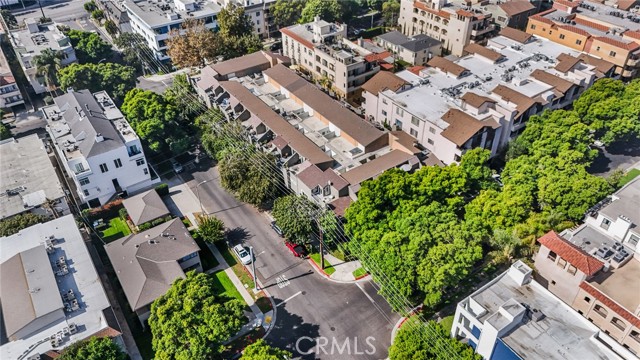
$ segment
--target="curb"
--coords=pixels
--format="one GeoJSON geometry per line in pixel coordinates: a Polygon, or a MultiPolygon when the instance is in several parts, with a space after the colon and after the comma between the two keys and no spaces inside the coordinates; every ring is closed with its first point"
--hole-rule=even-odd
{"type": "Polygon", "coordinates": [[[330,281],[338,283],[351,284],[355,283],[365,277],[369,275],[367,274],[363,275],[365,276],[360,277],[357,279],[347,281],[343,280],[339,280],[331,278],[318,264],[316,264],[314,260],[308,257],[307,261],[311,263],[312,267],[315,269],[318,274],[322,276],[326,279],[330,281]]]}
{"type": "Polygon", "coordinates": [[[408,315],[410,316],[400,318],[393,327],[391,335],[391,344],[393,344],[393,341],[397,333],[397,332],[406,321],[412,316],[422,309],[423,305],[419,305],[411,310],[408,315]]]}

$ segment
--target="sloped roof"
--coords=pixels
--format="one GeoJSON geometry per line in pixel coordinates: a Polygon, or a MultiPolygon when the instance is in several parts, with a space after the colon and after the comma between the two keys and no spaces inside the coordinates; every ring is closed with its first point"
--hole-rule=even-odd
{"type": "Polygon", "coordinates": [[[504,100],[515,104],[517,110],[519,114],[523,113],[533,106],[535,105],[536,101],[525,95],[510,88],[503,85],[498,85],[493,91],[493,93],[499,96],[504,100]]]}
{"type": "Polygon", "coordinates": [[[457,77],[461,76],[465,72],[469,70],[451,61],[439,56],[432,58],[428,63],[429,66],[437,68],[444,72],[453,74],[457,77]]]}
{"type": "Polygon", "coordinates": [[[148,191],[126,199],[122,202],[127,211],[129,216],[134,224],[136,226],[162,217],[168,215],[169,211],[164,203],[156,191],[153,189],[148,191]]]}
{"type": "Polygon", "coordinates": [[[503,55],[500,53],[483,46],[476,43],[471,43],[464,47],[464,51],[471,53],[479,55],[491,61],[495,62],[503,58],[503,55]]]}
{"type": "Polygon", "coordinates": [[[460,147],[471,138],[475,134],[485,126],[490,126],[493,128],[498,127],[494,120],[485,121],[481,121],[473,117],[458,109],[451,109],[442,116],[441,119],[445,121],[450,125],[440,134],[444,137],[448,139],[460,147]]]}
{"type": "Polygon", "coordinates": [[[552,230],[538,239],[540,243],[564,259],[583,273],[588,276],[592,276],[602,269],[604,265],[601,261],[590,255],[580,248],[565,240],[552,230]]]}
{"type": "Polygon", "coordinates": [[[497,101],[491,98],[484,96],[479,95],[471,91],[467,91],[461,98],[463,101],[476,108],[478,108],[484,104],[485,102],[496,103],[497,101]]]}
{"type": "Polygon", "coordinates": [[[579,58],[565,53],[561,53],[557,58],[558,63],[555,67],[555,69],[563,73],[567,73],[568,72],[576,65],[580,62],[583,61],[579,58]]]}
{"type": "Polygon", "coordinates": [[[347,187],[350,184],[331,168],[324,170],[324,171],[312,164],[300,172],[298,175],[299,180],[309,188],[312,189],[318,186],[323,187],[329,183],[333,187],[339,191],[347,187]]]}
{"type": "Polygon", "coordinates": [[[549,73],[541,69],[537,69],[531,73],[531,77],[537,80],[552,86],[563,94],[567,93],[574,85],[573,83],[569,81],[555,75],[549,73]]]}
{"type": "Polygon", "coordinates": [[[590,284],[584,281],[578,286],[584,290],[614,312],[622,317],[636,327],[640,327],[640,318],[639,318],[603,293],[590,284]]]}
{"type": "Polygon", "coordinates": [[[350,170],[342,174],[342,177],[352,185],[357,185],[365,181],[376,177],[385,171],[402,165],[415,156],[400,150],[392,150],[392,151],[366,163],[350,170]]]}
{"type": "Polygon", "coordinates": [[[499,34],[515,41],[519,42],[523,44],[527,43],[532,37],[533,35],[527,33],[513,28],[507,27],[503,28],[502,28],[499,34]]]}
{"type": "Polygon", "coordinates": [[[512,16],[524,13],[532,10],[536,8],[528,1],[522,1],[516,0],[514,1],[508,1],[498,5],[508,16],[512,16]]]}
{"type": "Polygon", "coordinates": [[[361,86],[362,89],[376,96],[377,96],[379,92],[389,89],[395,92],[403,86],[409,84],[408,82],[394,74],[390,72],[384,71],[380,71],[370,79],[366,83],[361,86]]]}

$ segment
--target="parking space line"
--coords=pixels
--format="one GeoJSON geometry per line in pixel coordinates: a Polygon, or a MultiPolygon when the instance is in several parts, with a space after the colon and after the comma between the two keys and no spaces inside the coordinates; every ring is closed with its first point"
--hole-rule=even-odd
{"type": "Polygon", "coordinates": [[[358,282],[355,282],[356,286],[361,290],[370,301],[374,304],[376,303],[374,299],[370,296],[358,282]]]}

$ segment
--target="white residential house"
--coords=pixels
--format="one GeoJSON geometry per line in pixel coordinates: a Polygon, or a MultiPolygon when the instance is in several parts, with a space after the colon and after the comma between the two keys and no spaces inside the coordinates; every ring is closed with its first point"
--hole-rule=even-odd
{"type": "Polygon", "coordinates": [[[142,36],[158,60],[165,61],[169,59],[166,53],[167,49],[166,41],[169,37],[171,31],[180,29],[183,22],[187,19],[194,19],[203,21],[205,26],[209,29],[213,30],[217,28],[217,16],[221,8],[216,2],[206,0],[124,0],[123,5],[128,14],[131,28],[133,32],[142,36]]]}
{"type": "Polygon", "coordinates": [[[106,92],[102,91],[92,94],[86,90],[81,91],[71,91],[54,99],[55,105],[44,108],[45,117],[48,123],[47,128],[62,163],[69,177],[73,180],[80,200],[92,207],[103,205],[120,192],[132,193],[149,187],[160,179],[152,179],[142,147],[140,139],[106,92]]]}

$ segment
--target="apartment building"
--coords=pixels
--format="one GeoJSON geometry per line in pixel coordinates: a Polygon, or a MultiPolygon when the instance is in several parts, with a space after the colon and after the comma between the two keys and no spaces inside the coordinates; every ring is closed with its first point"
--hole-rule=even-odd
{"type": "Polygon", "coordinates": [[[348,25],[344,24],[329,23],[317,17],[311,23],[295,25],[280,29],[282,36],[283,55],[289,57],[294,65],[299,69],[310,74],[316,80],[323,83],[338,97],[357,102],[360,100],[361,86],[381,69],[377,60],[366,57],[372,53],[361,46],[346,39],[348,25]]]}
{"type": "Polygon", "coordinates": [[[65,66],[77,61],[76,55],[69,38],[60,31],[55,23],[45,24],[39,24],[37,19],[33,18],[29,18],[25,20],[25,29],[13,31],[9,31],[9,38],[16,53],[19,62],[35,93],[40,94],[49,91],[46,84],[43,76],[39,75],[33,61],[44,49],[52,49],[61,52],[62,56],[61,65],[65,66]]]}
{"type": "Polygon", "coordinates": [[[552,9],[530,17],[526,32],[534,34],[613,63],[616,67],[616,73],[625,78],[631,78],[636,76],[640,67],[640,14],[589,1],[577,1],[562,0],[554,2],[552,9]]]}
{"type": "Polygon", "coordinates": [[[202,267],[199,253],[200,249],[180,219],[176,218],[145,231],[116,240],[105,245],[105,250],[111,262],[131,308],[136,314],[143,325],[150,315],[151,305],[155,299],[165,294],[177,278],[185,278],[185,274],[190,271],[202,272],[202,267]]]}
{"type": "Polygon", "coordinates": [[[33,134],[17,139],[11,138],[0,141],[0,157],[2,161],[3,169],[0,173],[0,192],[1,196],[0,219],[8,218],[23,213],[28,212],[55,217],[61,216],[70,212],[63,189],[44,144],[37,134],[33,134]]]}
{"type": "Polygon", "coordinates": [[[618,344],[594,325],[556,297],[533,279],[533,270],[521,261],[517,261],[507,270],[460,302],[457,306],[451,331],[451,336],[469,344],[479,355],[488,360],[549,359],[565,360],[600,359],[618,360],[633,359],[634,355],[618,344]]]}
{"type": "Polygon", "coordinates": [[[589,210],[582,225],[566,230],[559,234],[551,232],[537,240],[541,245],[535,260],[536,268],[544,286],[636,356],[640,354],[640,284],[637,280],[640,276],[640,256],[637,245],[640,237],[635,225],[640,221],[637,210],[640,206],[640,180],[636,179],[589,210]]]}
{"type": "Polygon", "coordinates": [[[420,144],[446,164],[458,162],[466,151],[478,147],[487,148],[493,155],[523,130],[529,117],[547,109],[562,108],[569,105],[599,77],[611,74],[612,65],[597,59],[581,59],[579,52],[542,38],[535,37],[518,30],[507,28],[501,31],[500,36],[490,39],[485,47],[474,43],[465,46],[464,51],[469,54],[453,61],[440,57],[435,57],[428,62],[429,67],[402,71],[393,75],[371,79],[372,85],[364,84],[364,107],[366,118],[377,123],[397,128],[416,138],[420,144]]]}
{"type": "Polygon", "coordinates": [[[397,58],[415,66],[425,65],[432,57],[442,55],[442,45],[440,41],[423,34],[416,35],[410,38],[398,31],[393,31],[380,35],[375,38],[375,42],[380,46],[392,52],[397,56],[397,58]]]}
{"type": "Polygon", "coordinates": [[[157,177],[152,180],[140,139],[106,92],[102,91],[92,94],[87,90],[71,91],[54,99],[55,104],[44,108],[43,112],[47,121],[47,129],[52,140],[59,159],[75,188],[77,198],[91,207],[103,205],[119,193],[132,193],[146,188],[161,180],[157,177]]]}
{"type": "Polygon", "coordinates": [[[398,21],[403,33],[408,36],[414,36],[420,34],[425,34],[442,42],[443,48],[448,52],[457,56],[463,55],[463,50],[465,46],[473,42],[482,43],[492,36],[497,29],[493,21],[493,15],[479,6],[473,6],[463,2],[457,2],[445,0],[402,0],[400,14],[398,21]]]}
{"type": "Polygon", "coordinates": [[[116,24],[118,28],[121,33],[127,32],[131,32],[131,26],[128,14],[121,1],[115,0],[96,0],[95,3],[98,8],[104,12],[105,18],[111,20],[116,24]]]}
{"type": "Polygon", "coordinates": [[[146,41],[148,46],[154,53],[157,59],[161,61],[168,61],[166,41],[172,30],[180,30],[183,22],[187,19],[201,20],[207,29],[217,29],[217,16],[221,8],[218,4],[212,1],[204,0],[125,0],[122,4],[126,10],[129,18],[132,31],[141,35],[146,41]]]}
{"type": "Polygon", "coordinates": [[[120,327],[93,263],[83,237],[72,215],[67,215],[47,222],[31,226],[11,236],[0,238],[0,269],[2,276],[0,288],[3,328],[3,335],[0,344],[0,359],[38,359],[47,358],[51,351],[59,352],[70,345],[92,337],[110,337],[124,349],[120,327]]]}
{"type": "Polygon", "coordinates": [[[254,29],[255,33],[262,38],[269,38],[277,35],[278,31],[277,27],[273,21],[273,17],[270,13],[270,8],[277,0],[214,0],[222,7],[224,7],[231,3],[244,8],[246,14],[251,20],[254,25],[254,29]]]}
{"type": "MultiPolygon", "coordinates": [[[[12,107],[24,104],[24,100],[10,68],[4,53],[0,53],[0,109],[11,109],[12,107]]],[[[0,35],[3,35],[3,31],[0,31],[0,35]]]]}

